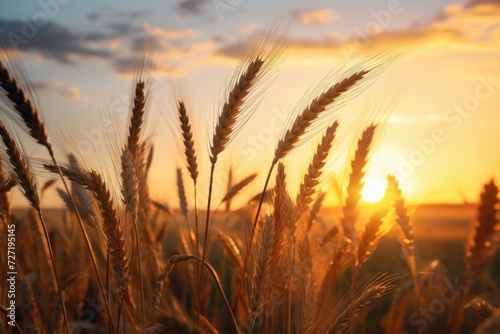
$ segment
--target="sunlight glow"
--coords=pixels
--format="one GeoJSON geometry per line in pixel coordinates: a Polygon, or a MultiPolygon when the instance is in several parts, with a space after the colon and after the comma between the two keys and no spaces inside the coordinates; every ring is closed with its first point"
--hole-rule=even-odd
{"type": "Polygon", "coordinates": [[[378,177],[368,177],[361,192],[362,198],[365,201],[371,203],[375,203],[381,200],[384,195],[387,184],[385,179],[378,177]]]}

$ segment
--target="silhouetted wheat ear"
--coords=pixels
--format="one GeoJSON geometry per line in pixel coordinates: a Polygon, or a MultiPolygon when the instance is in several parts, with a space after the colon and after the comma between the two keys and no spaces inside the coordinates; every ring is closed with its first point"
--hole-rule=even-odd
{"type": "Polygon", "coordinates": [[[15,80],[1,61],[0,62],[0,86],[4,91],[11,102],[12,102],[15,109],[28,128],[30,134],[37,142],[51,150],[47,132],[45,126],[33,104],[27,97],[22,89],[15,80]]]}
{"type": "Polygon", "coordinates": [[[216,162],[219,154],[226,148],[235,130],[239,125],[237,123],[240,117],[242,110],[241,108],[249,94],[251,89],[256,83],[259,73],[263,67],[264,61],[259,57],[258,57],[249,64],[246,71],[241,76],[230,92],[227,101],[224,105],[218,119],[213,136],[210,151],[210,160],[213,165],[216,162]]]}
{"type": "Polygon", "coordinates": [[[274,164],[293,150],[304,136],[307,130],[321,115],[327,109],[329,105],[333,104],[342,94],[346,92],[367,75],[371,70],[364,70],[353,74],[335,84],[312,101],[307,108],[303,110],[301,114],[299,114],[293,123],[278,142],[274,154],[273,164],[274,164]]]}
{"type": "Polygon", "coordinates": [[[140,80],[136,83],[134,97],[128,134],[127,141],[127,148],[131,154],[133,158],[138,154],[140,138],[141,129],[144,121],[146,98],[145,85],[144,81],[140,80]]]}
{"type": "Polygon", "coordinates": [[[319,183],[323,168],[325,164],[334,139],[336,130],[338,126],[338,121],[333,124],[326,129],[325,133],[317,147],[316,151],[300,186],[298,195],[297,196],[297,211],[300,213],[306,210],[308,206],[312,201],[312,198],[315,192],[315,188],[319,183]]]}
{"type": "Polygon", "coordinates": [[[235,184],[230,188],[228,190],[221,202],[225,202],[229,201],[233,198],[244,188],[249,184],[257,177],[257,173],[254,173],[246,177],[241,181],[235,184]]]}
{"type": "Polygon", "coordinates": [[[357,218],[358,213],[356,208],[361,197],[361,191],[364,184],[362,180],[365,174],[364,169],[366,165],[370,148],[373,138],[375,132],[376,126],[372,124],[365,129],[357,144],[357,147],[354,158],[351,163],[351,171],[347,188],[347,196],[345,205],[343,208],[343,213],[344,217],[341,220],[341,224],[344,230],[344,234],[350,239],[354,238],[355,230],[354,224],[357,218]]]}
{"type": "Polygon", "coordinates": [[[129,264],[123,229],[118,219],[118,217],[114,203],[109,191],[100,174],[93,170],[89,174],[88,186],[94,195],[94,197],[98,204],[101,214],[103,225],[103,229],[108,241],[108,246],[111,256],[111,264],[115,279],[122,289],[126,287],[129,273],[129,264]]]}
{"type": "Polygon", "coordinates": [[[38,193],[38,189],[35,178],[30,166],[24,157],[16,142],[9,132],[1,122],[0,124],[0,135],[2,138],[10,163],[17,178],[17,182],[22,193],[35,210],[40,211],[40,202],[38,193]]]}
{"type": "Polygon", "coordinates": [[[187,164],[187,168],[194,183],[196,185],[198,174],[198,166],[196,153],[192,129],[191,124],[185,105],[183,101],[179,101],[178,111],[184,147],[185,156],[187,164]]]}
{"type": "Polygon", "coordinates": [[[496,236],[498,225],[498,217],[497,219],[499,201],[498,196],[499,190],[492,179],[489,183],[485,184],[482,192],[478,209],[478,215],[475,223],[474,224],[474,231],[469,240],[468,249],[466,255],[466,263],[468,268],[472,273],[477,274],[488,262],[497,246],[496,243],[496,236]]]}
{"type": "Polygon", "coordinates": [[[409,252],[413,253],[414,247],[414,234],[413,225],[408,214],[408,210],[405,205],[405,201],[398,183],[397,179],[392,175],[388,175],[387,179],[390,196],[392,199],[395,211],[396,219],[396,223],[400,226],[405,238],[404,242],[404,246],[408,249],[409,252]]]}

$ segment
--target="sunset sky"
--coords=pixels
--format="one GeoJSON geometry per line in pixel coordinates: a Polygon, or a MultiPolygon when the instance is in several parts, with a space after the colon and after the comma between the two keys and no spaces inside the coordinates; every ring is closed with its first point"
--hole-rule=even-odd
{"type": "MultiPolygon", "coordinates": [[[[358,95],[340,111],[344,116],[323,183],[326,189],[333,189],[346,172],[345,159],[352,157],[355,141],[376,112],[387,117],[379,127],[366,178],[378,179],[391,172],[399,179],[406,195],[413,202],[451,202],[476,201],[482,184],[492,177],[500,178],[500,1],[476,0],[465,1],[441,0],[286,1],[238,0],[126,1],[86,1],[66,0],[14,1],[0,0],[0,36],[20,49],[25,69],[35,88],[53,139],[61,149],[79,149],[87,160],[104,159],[103,139],[98,135],[107,113],[114,114],[114,124],[125,124],[120,112],[127,108],[135,68],[144,51],[145,40],[153,51],[157,67],[148,129],[155,140],[155,164],[151,176],[154,198],[176,205],[174,179],[176,167],[183,165],[173,108],[179,95],[186,98],[193,116],[199,152],[202,156],[200,190],[202,203],[209,166],[207,156],[208,138],[226,88],[224,82],[244,55],[249,42],[273,22],[281,20],[281,30],[288,29],[287,52],[257,111],[221,158],[218,168],[216,187],[223,187],[229,164],[234,164],[236,180],[256,170],[260,176],[246,192],[249,196],[260,190],[283,121],[311,85],[319,81],[335,67],[347,61],[366,59],[383,51],[396,50],[405,54],[363,92],[358,95]]],[[[290,167],[290,192],[295,193],[298,180],[312,153],[313,141],[285,160],[290,167]]],[[[43,155],[42,147],[26,144],[27,153],[34,157],[43,155]]],[[[118,125],[105,136],[117,139],[122,137],[123,125],[118,125]]],[[[40,184],[47,180],[47,175],[41,175],[40,184]]]]}

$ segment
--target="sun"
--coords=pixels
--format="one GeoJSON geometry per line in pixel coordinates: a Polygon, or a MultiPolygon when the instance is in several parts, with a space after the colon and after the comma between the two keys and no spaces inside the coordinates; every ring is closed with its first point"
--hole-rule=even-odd
{"type": "Polygon", "coordinates": [[[375,203],[380,201],[384,195],[386,188],[387,184],[385,179],[378,177],[370,177],[366,179],[366,180],[363,188],[361,192],[362,200],[371,203],[375,203]]]}

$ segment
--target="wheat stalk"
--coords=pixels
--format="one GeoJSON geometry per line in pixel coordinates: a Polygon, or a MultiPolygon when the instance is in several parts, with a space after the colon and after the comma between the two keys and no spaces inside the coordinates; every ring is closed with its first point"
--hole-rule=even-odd
{"type": "MultiPolygon", "coordinates": [[[[250,54],[247,60],[244,69],[239,71],[225,101],[216,123],[209,150],[211,166],[209,184],[204,240],[202,258],[205,264],[206,249],[209,232],[210,212],[213,183],[213,178],[215,167],[219,154],[223,152],[229,143],[239,131],[254,111],[260,100],[261,94],[256,90],[256,86],[260,83],[264,83],[269,74],[274,61],[279,57],[283,50],[283,40],[278,40],[273,47],[267,46],[275,30],[271,29],[268,33],[250,54]]],[[[198,313],[198,319],[201,311],[202,303],[202,296],[201,292],[203,281],[204,270],[200,270],[198,313]]]]}

